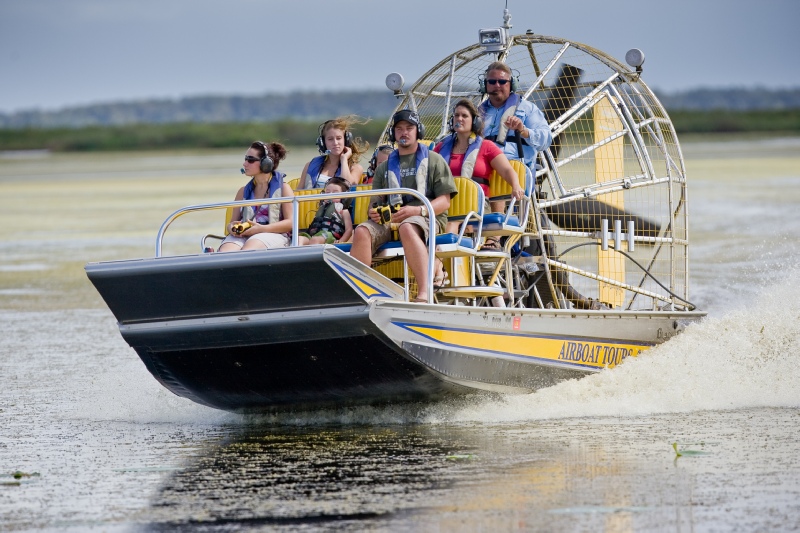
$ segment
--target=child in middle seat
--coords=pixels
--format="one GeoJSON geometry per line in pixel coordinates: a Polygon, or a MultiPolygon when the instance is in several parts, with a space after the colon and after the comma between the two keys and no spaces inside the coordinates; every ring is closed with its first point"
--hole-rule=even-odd
{"type": "MultiPolygon", "coordinates": [[[[350,241],[353,231],[352,218],[349,210],[344,205],[340,199],[332,198],[320,200],[319,207],[314,218],[307,231],[299,233],[299,244],[303,245],[310,244],[330,244],[350,241]]],[[[325,194],[332,194],[350,191],[350,184],[344,179],[333,177],[327,181],[324,190],[325,194]]]]}

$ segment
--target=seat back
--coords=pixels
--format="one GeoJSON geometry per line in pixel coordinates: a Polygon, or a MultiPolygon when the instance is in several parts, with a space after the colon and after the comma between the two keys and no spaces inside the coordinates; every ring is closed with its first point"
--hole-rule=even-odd
{"type": "MultiPolygon", "coordinates": [[[[355,206],[352,213],[354,226],[362,223],[368,220],[368,210],[371,203],[377,197],[364,196],[355,198],[355,206]]],[[[357,191],[372,190],[372,186],[370,183],[366,185],[359,185],[354,189],[357,191]]]]}
{"type": "Polygon", "coordinates": [[[479,217],[483,217],[484,197],[483,191],[479,185],[471,179],[462,177],[455,177],[454,180],[458,191],[456,196],[452,198],[448,212],[448,220],[453,221],[463,221],[471,212],[479,217]]]}
{"type": "Polygon", "coordinates": [[[290,187],[292,190],[296,190],[299,186],[300,178],[295,178],[286,182],[290,187]]]}
{"type": "Polygon", "coordinates": [[[231,222],[232,218],[233,209],[232,207],[228,207],[227,209],[226,207],[225,217],[222,235],[227,236],[228,234],[228,224],[231,222]]]}
{"type": "MultiPolygon", "coordinates": [[[[302,230],[307,229],[313,220],[319,206],[319,199],[306,201],[299,200],[297,217],[298,223],[298,228],[302,230]]],[[[316,189],[302,189],[294,191],[294,195],[299,197],[314,194],[319,194],[323,192],[323,190],[318,188],[316,189]]]]}
{"type": "MultiPolygon", "coordinates": [[[[499,200],[511,198],[511,185],[507,183],[497,171],[493,170],[489,178],[489,200],[499,200]]],[[[517,172],[520,185],[527,195],[531,194],[530,188],[532,184],[528,182],[527,178],[528,174],[528,169],[521,160],[510,160],[511,167],[517,172]]]]}

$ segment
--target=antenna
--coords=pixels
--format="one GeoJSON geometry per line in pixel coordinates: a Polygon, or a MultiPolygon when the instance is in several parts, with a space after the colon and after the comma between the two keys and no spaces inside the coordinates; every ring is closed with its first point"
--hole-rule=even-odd
{"type": "Polygon", "coordinates": [[[484,53],[495,52],[499,54],[508,48],[509,40],[509,31],[512,27],[511,22],[511,14],[507,8],[508,0],[506,0],[506,8],[503,17],[504,23],[502,27],[496,28],[483,29],[479,30],[479,44],[483,49],[484,53]]]}
{"type": "Polygon", "coordinates": [[[507,29],[511,29],[513,27],[510,23],[512,17],[508,9],[508,0],[506,0],[506,6],[504,10],[503,19],[504,23],[503,27],[507,29]]]}

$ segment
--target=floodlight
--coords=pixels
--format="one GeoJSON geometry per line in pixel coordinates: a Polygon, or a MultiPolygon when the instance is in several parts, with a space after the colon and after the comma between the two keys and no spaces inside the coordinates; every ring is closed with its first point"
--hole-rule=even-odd
{"type": "Polygon", "coordinates": [[[625,60],[630,66],[635,68],[637,72],[642,72],[642,66],[645,60],[645,55],[640,49],[634,48],[628,51],[625,56],[625,60]]]}
{"type": "Polygon", "coordinates": [[[402,89],[404,84],[404,80],[403,76],[399,73],[393,72],[386,76],[385,83],[388,89],[394,92],[396,95],[400,93],[402,89]]]}
{"type": "Polygon", "coordinates": [[[502,51],[507,47],[508,41],[507,32],[505,28],[491,28],[489,29],[483,29],[479,30],[479,43],[485,52],[498,52],[502,51]]]}

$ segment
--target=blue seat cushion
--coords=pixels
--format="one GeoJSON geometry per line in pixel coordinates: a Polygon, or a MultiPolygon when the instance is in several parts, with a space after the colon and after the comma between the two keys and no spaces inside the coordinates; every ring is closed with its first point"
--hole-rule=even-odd
{"type": "MultiPolygon", "coordinates": [[[[459,244],[458,235],[450,233],[436,235],[436,245],[460,244],[460,246],[472,248],[474,245],[472,238],[466,237],[462,237],[459,244]]],[[[390,241],[378,247],[378,251],[400,248],[402,245],[401,241],[390,241]]],[[[349,253],[351,249],[352,243],[338,243],[333,245],[335,246],[344,252],[349,253]]]]}
{"type": "Polygon", "coordinates": [[[437,246],[444,245],[456,244],[463,247],[474,248],[474,242],[472,238],[464,236],[459,240],[457,234],[451,233],[444,233],[436,236],[436,242],[435,240],[437,246]]]}
{"type": "MultiPolygon", "coordinates": [[[[501,213],[491,213],[483,216],[483,224],[484,228],[490,225],[495,227],[503,225],[505,221],[505,223],[510,226],[520,226],[519,218],[516,216],[510,216],[507,222],[505,220],[505,214],[501,213]]],[[[477,227],[478,222],[469,222],[470,226],[474,226],[477,227]]]]}
{"type": "MultiPolygon", "coordinates": [[[[378,251],[396,248],[400,248],[402,245],[400,241],[390,241],[385,243],[378,248],[378,251]]],[[[350,253],[352,245],[352,243],[335,243],[334,246],[346,253],[350,253]]]]}

